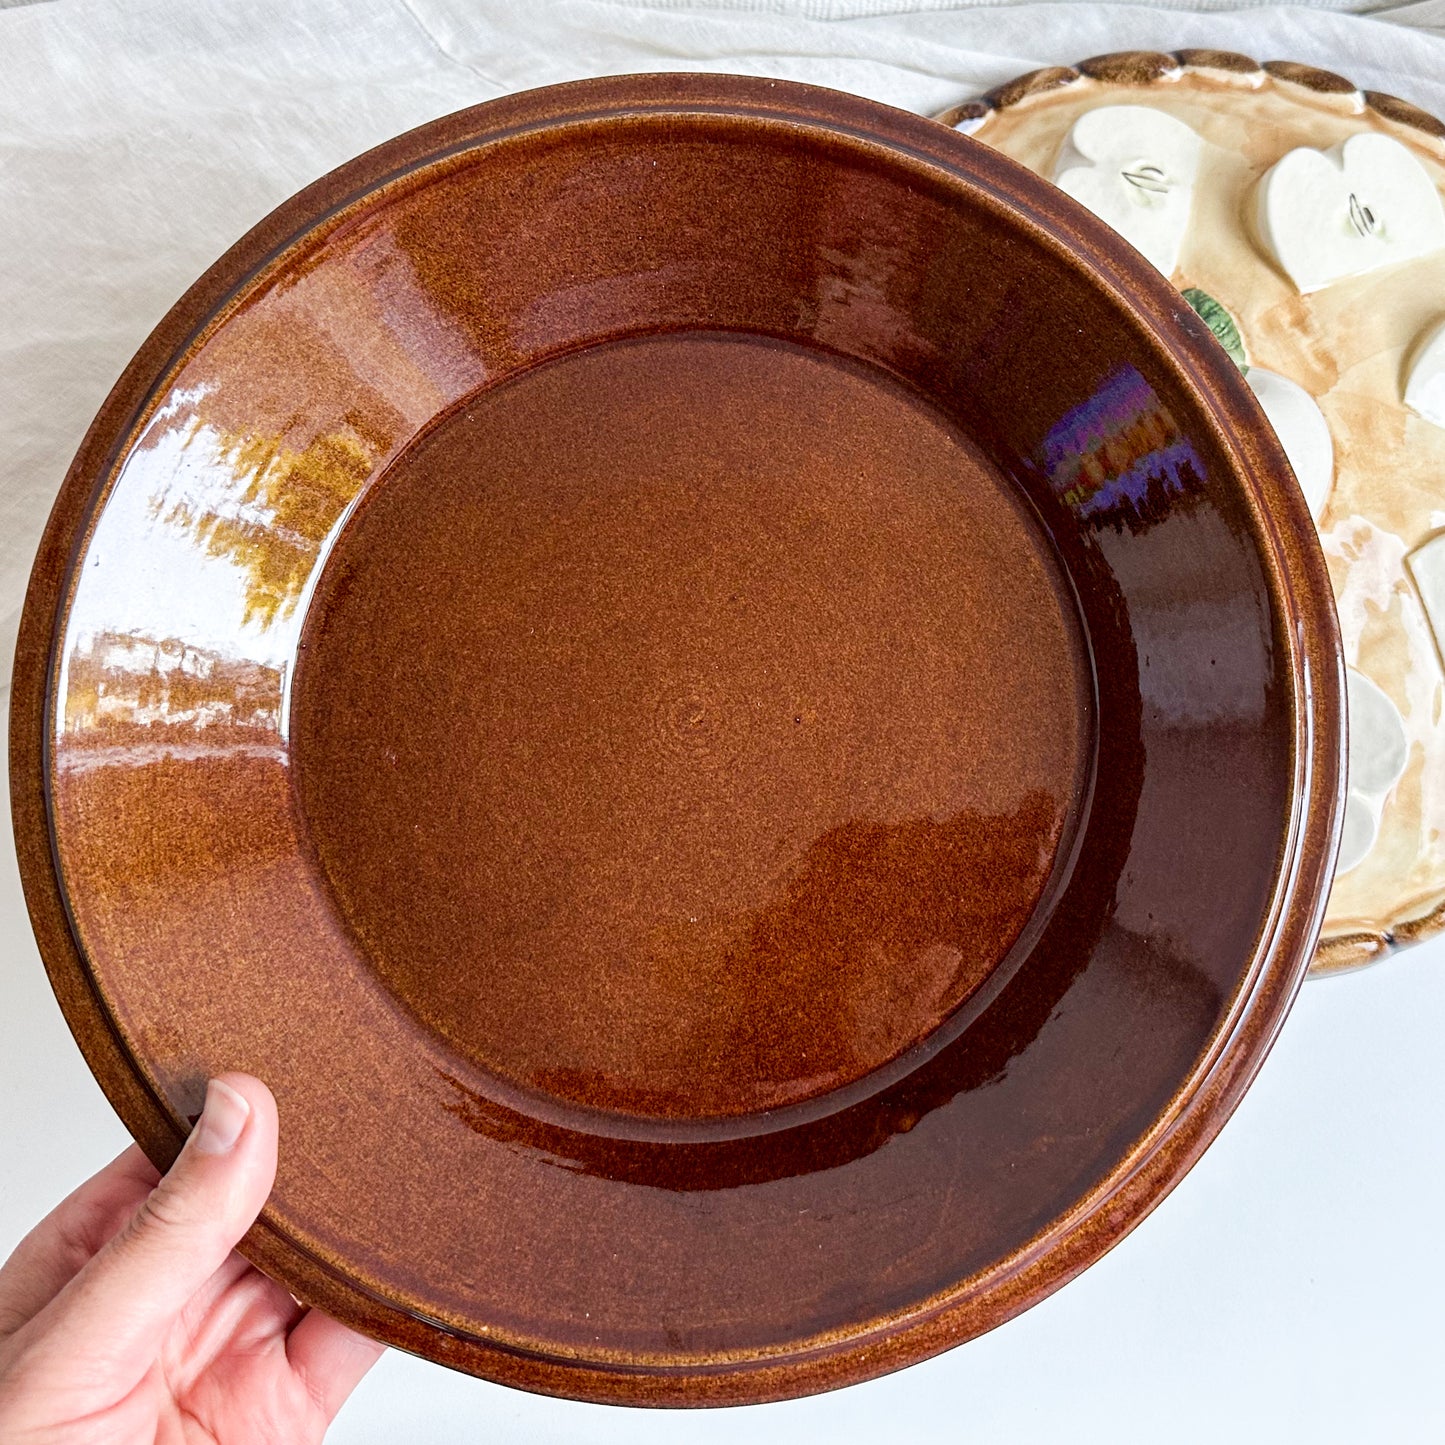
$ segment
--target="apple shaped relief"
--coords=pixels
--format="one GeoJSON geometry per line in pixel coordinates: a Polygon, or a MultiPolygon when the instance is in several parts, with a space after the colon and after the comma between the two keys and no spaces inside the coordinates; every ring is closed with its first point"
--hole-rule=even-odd
{"type": "Polygon", "coordinates": [[[1404,399],[1407,405],[1425,420],[1436,426],[1445,428],[1445,324],[1441,324],[1427,334],[1422,343],[1416,347],[1410,366],[1404,390],[1404,399]]]}
{"type": "Polygon", "coordinates": [[[1311,515],[1318,522],[1324,509],[1334,477],[1334,448],[1328,425],[1315,399],[1298,383],[1280,374],[1252,366],[1246,373],[1246,379],[1280,440],[1308,504],[1311,515]]]}
{"type": "Polygon", "coordinates": [[[1055,183],[1121,234],[1167,277],[1175,270],[1188,223],[1203,142],[1190,126],[1164,111],[1149,106],[1115,105],[1092,109],[1075,120],[1055,165],[1055,183]]]}
{"type": "Polygon", "coordinates": [[[1406,560],[1412,578],[1421,601],[1442,662],[1445,662],[1445,532],[1431,538],[1413,551],[1406,560]]]}
{"type": "Polygon", "coordinates": [[[1265,173],[1256,190],[1254,220],[1260,242],[1302,293],[1313,292],[1345,278],[1361,275],[1445,248],[1445,208],[1431,178],[1415,155],[1400,142],[1379,133],[1360,133],[1325,151],[1302,146],[1290,151],[1265,173]]]}
{"type": "Polygon", "coordinates": [[[1375,683],[1354,668],[1347,668],[1347,697],[1349,730],[1347,798],[1336,875],[1347,873],[1362,863],[1373,847],[1378,835],[1381,814],[1388,796],[1403,773],[1408,759],[1408,744],[1403,720],[1394,703],[1375,683]]]}
{"type": "Polygon", "coordinates": [[[1314,397],[1295,381],[1281,374],[1248,364],[1245,345],[1235,320],[1221,303],[1197,287],[1184,288],[1183,295],[1243,373],[1279,439],[1307,501],[1313,519],[1320,521],[1334,478],[1334,446],[1326,419],[1314,397]]]}

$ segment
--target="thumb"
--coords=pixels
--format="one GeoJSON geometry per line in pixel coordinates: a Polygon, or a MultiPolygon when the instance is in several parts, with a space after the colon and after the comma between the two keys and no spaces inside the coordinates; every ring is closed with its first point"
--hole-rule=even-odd
{"type": "Polygon", "coordinates": [[[247,1074],[229,1073],[210,1080],[200,1118],[173,1165],[123,1229],[82,1270],[33,1323],[71,1356],[107,1365],[122,1374],[148,1370],[163,1332],[224,1262],[263,1207],[275,1177],[278,1121],[274,1099],[265,1085],[247,1074]]]}

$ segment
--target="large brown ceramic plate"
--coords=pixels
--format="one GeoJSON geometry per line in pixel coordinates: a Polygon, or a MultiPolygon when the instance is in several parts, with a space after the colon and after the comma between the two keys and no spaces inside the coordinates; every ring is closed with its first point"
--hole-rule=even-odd
{"type": "Polygon", "coordinates": [[[17,834],[28,899],[54,986],[88,1058],[127,1124],[160,1164],[172,1157],[210,1072],[241,1067],[269,1081],[282,1110],[282,1161],[273,1198],[245,1250],[299,1296],[388,1341],[497,1380],[591,1399],[676,1405],[770,1399],[859,1380],[931,1354],[1008,1318],[1096,1258],[1164,1194],[1216,1133],[1263,1059],[1314,946],[1337,828],[1341,666],[1327,580],[1303,503],[1243,381],[1170,287],[1088,215],[1014,164],[930,121],[797,85],[713,76],[602,80],[509,98],[426,126],[342,168],[272,214],[183,297],[122,376],[68,476],[35,568],[18,652],[12,749],[17,834]]]}

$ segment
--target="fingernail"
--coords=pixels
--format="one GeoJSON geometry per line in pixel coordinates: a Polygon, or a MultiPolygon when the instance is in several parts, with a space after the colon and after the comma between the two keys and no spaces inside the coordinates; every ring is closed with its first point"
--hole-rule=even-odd
{"type": "Polygon", "coordinates": [[[224,1154],[232,1149],[243,1131],[251,1111],[249,1103],[237,1090],[217,1079],[212,1079],[208,1085],[203,1111],[191,1137],[191,1143],[198,1152],[214,1155],[224,1154]]]}

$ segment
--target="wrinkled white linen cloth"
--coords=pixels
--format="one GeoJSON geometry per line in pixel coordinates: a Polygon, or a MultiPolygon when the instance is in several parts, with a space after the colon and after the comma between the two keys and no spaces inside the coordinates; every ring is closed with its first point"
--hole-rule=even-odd
{"type": "Polygon", "coordinates": [[[597,74],[645,70],[714,69],[800,79],[929,113],[1025,70],[1120,48],[1214,46],[1321,64],[1445,114],[1445,0],[1382,9],[1368,0],[1333,0],[1322,7],[1233,9],[1205,0],[1183,8],[1080,4],[969,5],[928,0],[550,0],[261,0],[46,0],[0,12],[0,682],[8,684],[13,639],[31,559],[56,489],[89,420],[134,349],[184,288],[249,226],[296,189],[368,146],[438,115],[516,89],[597,74]],[[1343,13],[1364,8],[1397,24],[1343,13]]]}

